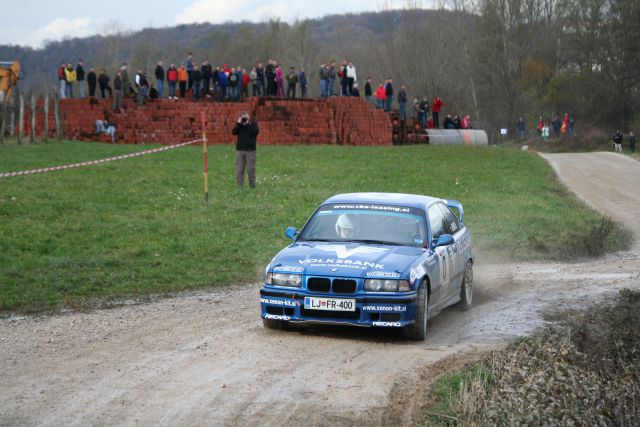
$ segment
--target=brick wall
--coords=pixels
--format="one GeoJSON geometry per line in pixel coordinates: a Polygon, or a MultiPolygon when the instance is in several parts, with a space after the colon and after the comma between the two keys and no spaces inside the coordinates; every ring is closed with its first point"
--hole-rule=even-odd
{"type": "MultiPolygon", "coordinates": [[[[111,121],[115,123],[117,130],[116,135],[118,143],[138,144],[176,144],[201,137],[201,112],[205,111],[208,142],[214,144],[230,143],[234,141],[231,131],[241,111],[247,111],[257,119],[260,127],[259,144],[334,144],[357,145],[392,145],[392,125],[389,115],[367,103],[362,98],[344,97],[334,97],[326,99],[315,99],[251,98],[244,102],[230,103],[219,103],[206,100],[198,102],[182,99],[176,100],[162,99],[147,102],[145,106],[138,106],[131,100],[124,100],[124,113],[111,112],[111,100],[83,99],[65,99],[60,101],[61,119],[66,139],[93,141],[109,139],[94,134],[95,120],[103,118],[105,109],[109,112],[111,121]]],[[[50,105],[49,134],[53,138],[55,131],[54,108],[50,105]]],[[[43,130],[43,113],[37,112],[36,133],[41,136],[43,130]]],[[[30,112],[25,111],[25,133],[30,131],[30,112]]],[[[41,111],[42,100],[36,109],[41,111]]]]}

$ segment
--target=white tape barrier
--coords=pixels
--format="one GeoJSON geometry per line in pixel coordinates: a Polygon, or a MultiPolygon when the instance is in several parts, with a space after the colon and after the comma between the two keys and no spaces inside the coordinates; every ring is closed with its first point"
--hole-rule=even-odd
{"type": "Polygon", "coordinates": [[[6,173],[0,173],[0,178],[27,175],[62,170],[105,163],[113,161],[137,157],[149,154],[175,149],[202,141],[202,139],[198,139],[192,141],[143,151],[130,154],[112,157],[103,159],[58,166],[36,169],[21,171],[6,173]]]}

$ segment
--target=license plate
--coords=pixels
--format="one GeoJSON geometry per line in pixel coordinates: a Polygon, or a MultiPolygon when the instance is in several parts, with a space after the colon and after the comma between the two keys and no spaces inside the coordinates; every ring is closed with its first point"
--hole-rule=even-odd
{"type": "Polygon", "coordinates": [[[317,310],[340,311],[355,311],[356,306],[355,299],[337,299],[329,298],[309,297],[305,297],[304,304],[305,309],[317,310]]]}

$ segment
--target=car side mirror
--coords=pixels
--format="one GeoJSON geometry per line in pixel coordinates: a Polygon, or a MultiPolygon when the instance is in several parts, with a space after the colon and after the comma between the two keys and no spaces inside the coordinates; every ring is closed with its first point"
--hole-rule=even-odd
{"type": "Polygon", "coordinates": [[[447,234],[440,235],[435,244],[435,247],[446,246],[451,245],[454,243],[454,239],[452,235],[448,234],[447,234]]]}
{"type": "Polygon", "coordinates": [[[287,227],[285,230],[285,236],[294,241],[298,233],[298,230],[294,227],[287,227]]]}

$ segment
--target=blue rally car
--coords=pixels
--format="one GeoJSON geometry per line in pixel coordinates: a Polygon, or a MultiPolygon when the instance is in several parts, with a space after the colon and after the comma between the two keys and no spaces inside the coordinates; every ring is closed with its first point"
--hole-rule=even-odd
{"type": "Polygon", "coordinates": [[[415,340],[424,340],[427,329],[427,320],[448,306],[458,303],[467,309],[472,303],[473,262],[470,233],[463,222],[463,209],[460,202],[418,195],[387,193],[353,193],[332,196],[319,207],[300,231],[289,226],[284,233],[294,242],[276,255],[266,269],[265,283],[260,292],[263,323],[266,328],[282,329],[289,323],[315,323],[378,327],[402,328],[406,337],[415,340]]]}

